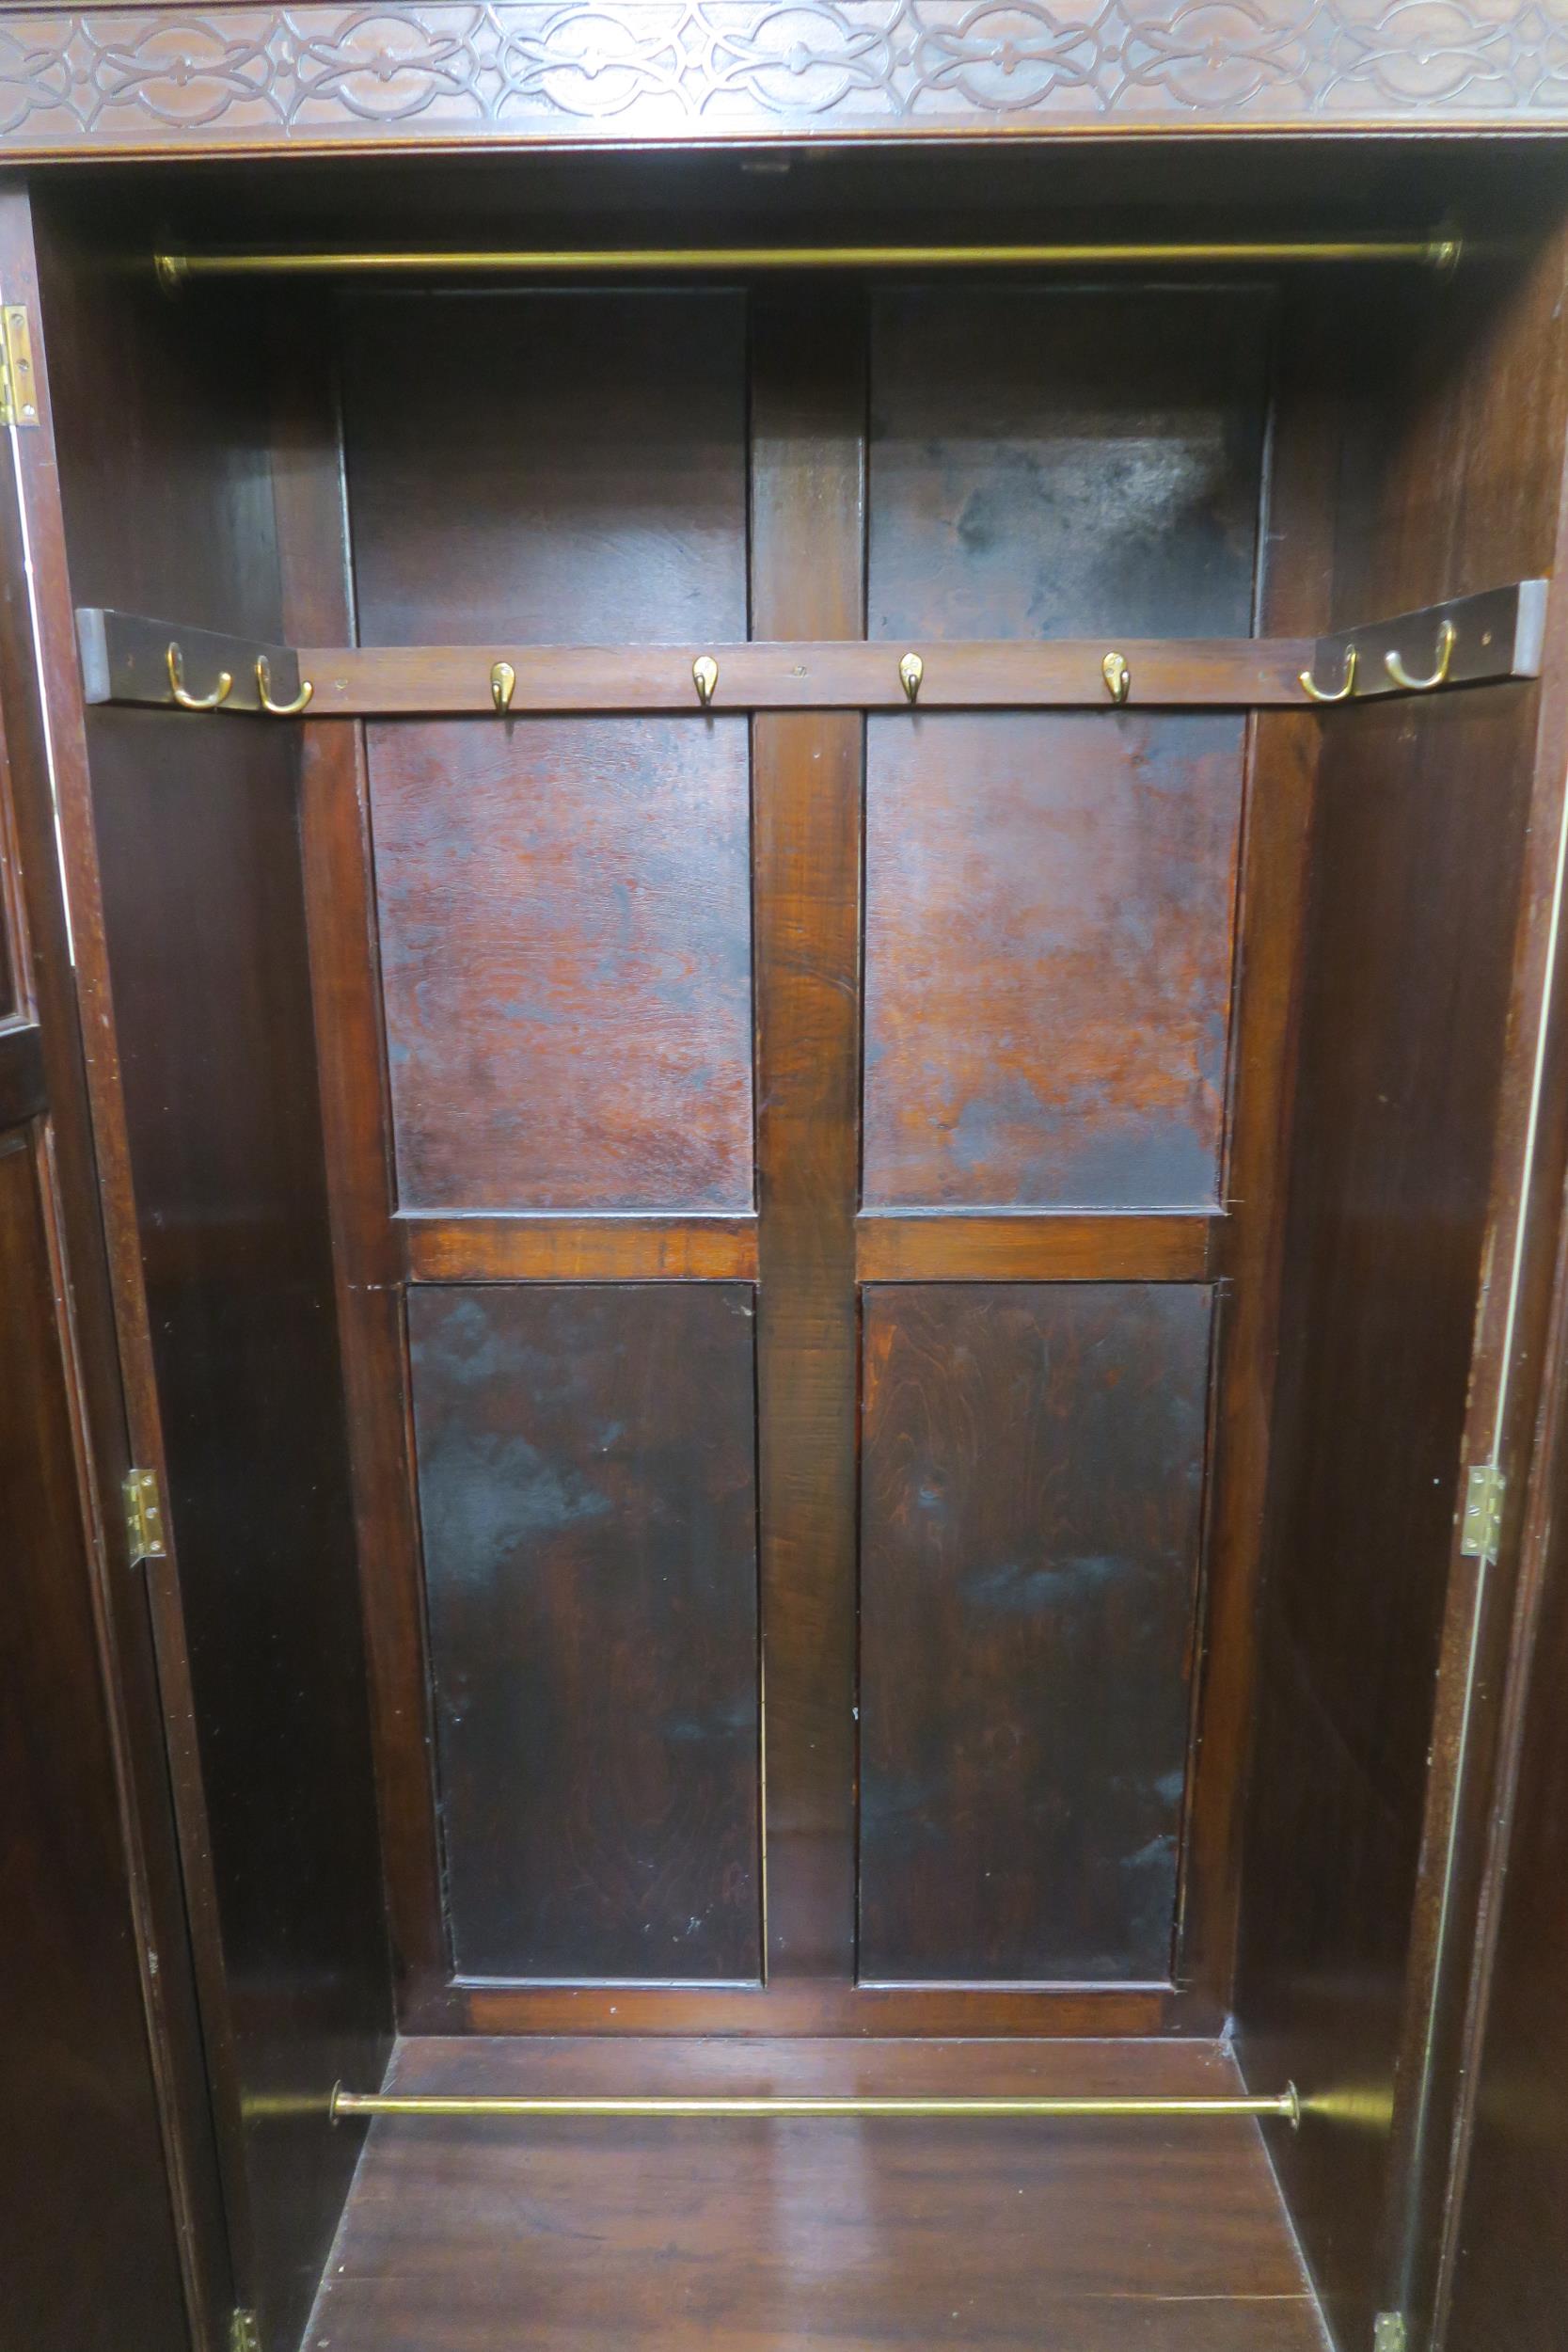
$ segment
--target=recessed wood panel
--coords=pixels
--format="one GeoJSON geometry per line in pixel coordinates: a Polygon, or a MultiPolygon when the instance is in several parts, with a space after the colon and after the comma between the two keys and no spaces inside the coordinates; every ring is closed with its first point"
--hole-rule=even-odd
{"type": "Polygon", "coordinates": [[[869,1205],[1116,1209],[1199,1207],[1218,1197],[1244,725],[1238,713],[1059,713],[871,720],[867,732],[864,1196],[869,1205]]]}
{"type": "Polygon", "coordinates": [[[405,1208],[458,1210],[748,1210],[752,1200],[752,1023],[748,748],[745,720],[535,720],[380,725],[370,730],[369,761],[399,1188],[405,1208]]]}
{"type": "Polygon", "coordinates": [[[874,637],[990,637],[1234,635],[1250,633],[1270,306],[1256,290],[1118,287],[1077,290],[925,288],[884,293],[874,306],[871,412],[868,633],[874,637]]]}
{"type": "Polygon", "coordinates": [[[744,300],[736,293],[600,292],[596,293],[406,293],[352,300],[343,322],[345,432],[360,637],[365,644],[530,642],[604,644],[746,637],[744,300]]]}
{"type": "Polygon", "coordinates": [[[872,1979],[1157,1979],[1169,1972],[1187,1740],[1212,1297],[1208,1285],[936,1285],[881,1286],[866,1293],[861,1658],[861,1977],[872,1979]]]}
{"type": "Polygon", "coordinates": [[[578,1979],[755,1979],[760,1963],[757,1597],[752,1291],[738,1284],[417,1288],[408,1305],[447,1883],[455,1964],[463,1975],[578,1979]]]}

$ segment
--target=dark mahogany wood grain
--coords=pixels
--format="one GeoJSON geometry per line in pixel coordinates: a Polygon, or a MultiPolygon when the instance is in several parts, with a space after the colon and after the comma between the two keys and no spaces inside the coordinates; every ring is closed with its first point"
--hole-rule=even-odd
{"type": "Polygon", "coordinates": [[[6,2331],[36,2352],[108,2352],[130,2342],[184,2346],[187,2322],[140,1979],[136,1898],[122,1840],[121,1804],[96,1621],[90,1496],[81,1489],[68,1329],[57,1307],[55,1248],[40,1181],[49,1164],[41,1132],[16,1126],[0,1135],[0,1492],[6,1500],[5,1572],[0,1577],[0,1768],[6,1828],[0,1842],[0,2008],[7,2025],[0,2077],[10,2123],[0,2163],[0,2265],[5,2276],[6,2331]]]}
{"type": "Polygon", "coordinates": [[[368,749],[400,1202],[420,1209],[744,1210],[752,1205],[752,1043],[747,743],[743,721],[540,720],[371,728],[368,749]]]}
{"type": "Polygon", "coordinates": [[[1319,777],[1282,1319],[1282,1350],[1238,1998],[1246,2072],[1355,2085],[1381,2104],[1378,2129],[1310,2124],[1277,2153],[1282,2175],[1332,2316],[1349,2332],[1380,2304],[1388,2119],[1410,1932],[1478,1292],[1482,1279],[1492,1137],[1505,1045],[1513,906],[1520,884],[1530,794],[1529,687],[1511,687],[1424,706],[1380,704],[1325,730],[1319,777]]]}
{"type": "Polygon", "coordinates": [[[1098,1280],[1201,1280],[1212,1269],[1220,1220],[1200,1214],[1170,1216],[1037,1213],[1009,1216],[967,1213],[885,1215],[867,1213],[857,1222],[857,1272],[860,1281],[1098,1280]]]}
{"type": "Polygon", "coordinates": [[[992,715],[867,723],[865,1196],[868,1205],[1187,1208],[1216,1199],[1222,1135],[1243,739],[1239,716],[992,715]]]}
{"type": "MultiPolygon", "coordinates": [[[[317,644],[298,654],[299,669],[312,682],[311,716],[420,716],[451,711],[492,717],[491,665],[505,659],[516,673],[510,706],[514,712],[670,710],[700,714],[692,661],[705,654],[718,663],[714,709],[906,708],[908,697],[897,665],[903,649],[921,653],[920,708],[1107,705],[1102,658],[1114,645],[1128,662],[1128,706],[1307,705],[1300,675],[1313,659],[1313,640],[1115,636],[1049,641],[942,642],[914,631],[893,645],[802,639],[780,644],[728,644],[718,638],[688,644],[626,646],[484,643],[468,649],[435,644],[397,647],[317,644]]],[[[237,640],[225,655],[233,667],[254,660],[255,647],[237,640]]],[[[145,699],[167,703],[166,682],[145,699]]],[[[1338,669],[1325,664],[1322,675],[1333,683],[1338,669]]]]}
{"type": "Polygon", "coordinates": [[[347,299],[344,311],[345,415],[360,635],[372,645],[447,642],[640,643],[747,635],[744,345],[745,304],[735,292],[455,294],[441,291],[347,299]],[[427,371],[415,358],[423,349],[440,357],[427,371]]]}
{"type": "Polygon", "coordinates": [[[1445,2352],[1485,2352],[1503,2343],[1520,2352],[1554,2352],[1568,2299],[1568,2253],[1560,2220],[1568,2202],[1568,2008],[1561,1997],[1568,1968],[1568,1534],[1560,1505],[1568,1472],[1568,1282],[1560,1246],[1548,1381],[1551,1422],[1536,1466],[1528,1520],[1528,1560],[1521,1616],[1525,1657],[1507,1760],[1507,1793],[1482,1929],[1481,1979],[1472,2004],[1467,2071],[1474,2077],[1459,2196],[1449,2220],[1445,2352]]]}
{"type": "MultiPolygon", "coordinates": [[[[422,1587],[414,1493],[400,1241],[392,1221],[395,1181],[363,729],[303,729],[300,743],[300,841],[345,1401],[351,1446],[386,1907],[399,2022],[407,2025],[445,1984],[450,1969],[440,1884],[422,1587]]],[[[353,635],[354,614],[333,320],[321,305],[294,305],[274,326],[271,344],[276,515],[284,617],[295,633],[353,635]]]]}
{"type": "MultiPolygon", "coordinates": [[[[845,714],[758,716],[752,729],[757,973],[759,1257],[758,1452],[767,1699],[768,1977],[771,1990],[805,1979],[844,1990],[854,1966],[854,1687],[857,1333],[854,1216],[858,1167],[863,721],[845,714]]],[[[863,586],[863,306],[859,297],[809,290],[757,302],[752,332],[752,623],[765,633],[847,636],[862,626],[863,586]]]]}
{"type": "Polygon", "coordinates": [[[660,1218],[608,1216],[567,1218],[526,1216],[510,1217],[404,1217],[399,1222],[409,1279],[418,1281],[559,1281],[719,1279],[755,1281],[758,1259],[756,1219],[748,1217],[660,1218]]]}
{"type": "Polygon", "coordinates": [[[1111,290],[968,287],[880,292],[873,304],[867,632],[877,639],[1111,635],[1244,636],[1250,628],[1268,342],[1269,300],[1256,290],[1131,285],[1111,290]]]}
{"type": "Polygon", "coordinates": [[[239,2293],[276,2336],[297,2325],[354,2169],[355,2138],[332,2136],[318,2105],[321,2072],[376,2062],[391,2020],[299,864],[293,752],[283,729],[230,727],[181,741],[174,713],[99,709],[82,728],[71,591],[89,601],[179,612],[280,635],[260,322],[253,306],[230,310],[223,331],[165,304],[100,226],[78,233],[64,211],[40,259],[57,465],[43,446],[22,453],[95,1120],[135,1458],[163,1474],[170,1556],[148,1569],[163,1694],[239,2293]]]}
{"type": "Polygon", "coordinates": [[[1207,1286],[993,1285],[876,1288],[865,1300],[863,1533],[861,1623],[861,1977],[874,1979],[1158,1979],[1169,1971],[1185,1769],[1212,1301],[1207,1286]]]}
{"type": "Polygon", "coordinates": [[[759,1719],[752,1295],[741,1284],[415,1289],[409,1320],[448,1896],[455,1963],[464,1975],[644,1980],[755,1978],[760,1972],[759,1719]]]}
{"type": "MultiPolygon", "coordinates": [[[[478,2352],[499,2333],[533,2352],[591,2343],[623,2352],[653,2343],[675,2352],[771,2352],[807,2343],[838,2352],[929,2352],[932,2345],[1026,2352],[1323,2352],[1315,2311],[1255,2131],[1244,2123],[1095,2124],[792,2122],[722,2123],[386,2123],[375,2126],[352,2213],[306,2342],[319,2352],[478,2352]]],[[[1232,2065],[1213,2045],[1017,2044],[612,2043],[405,2043],[393,2078],[408,2090],[485,2085],[587,2095],[604,2090],[955,2092],[1122,2087],[1224,2095],[1235,2082],[1232,2065]]]]}

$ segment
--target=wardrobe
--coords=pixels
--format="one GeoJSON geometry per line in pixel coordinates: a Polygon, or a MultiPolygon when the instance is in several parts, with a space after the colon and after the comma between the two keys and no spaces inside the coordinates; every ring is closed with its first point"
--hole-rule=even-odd
{"type": "MultiPolygon", "coordinates": [[[[721,113],[677,137],[645,90],[614,137],[300,115],[301,136],[174,108],[113,135],[42,76],[108,36],[92,18],[36,50],[0,195],[8,464],[0,492],[0,1401],[4,2352],[490,2352],[616,2346],[1108,2352],[1542,2352],[1560,2340],[1568,2153],[1561,1486],[1568,1111],[1560,913],[1568,819],[1568,162],[1550,120],[1323,122],[1066,125],[721,113]]],[[[201,83],[227,16],[119,10],[115,71],[201,83]]],[[[619,88],[636,12],[557,9],[576,72],[619,88]]]]}

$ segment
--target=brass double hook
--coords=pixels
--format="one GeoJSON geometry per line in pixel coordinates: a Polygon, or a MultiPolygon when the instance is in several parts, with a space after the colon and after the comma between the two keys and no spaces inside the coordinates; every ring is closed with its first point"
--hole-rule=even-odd
{"type": "MultiPolygon", "coordinates": [[[[170,642],[166,654],[166,667],[171,696],[180,708],[194,712],[210,712],[224,704],[231,693],[234,682],[231,671],[220,670],[214,689],[207,695],[194,695],[185,686],[182,650],[177,642],[170,642]]],[[[313,695],[313,682],[302,679],[296,695],[286,704],[272,700],[270,660],[263,654],[255,659],[254,671],[260,709],[268,715],[283,718],[297,717],[309,707],[313,695]]]]}
{"type": "MultiPolygon", "coordinates": [[[[1418,676],[1409,672],[1398,648],[1386,651],[1384,664],[1387,676],[1402,690],[1416,692],[1434,691],[1449,682],[1459,632],[1451,618],[1445,617],[1439,626],[1435,642],[1435,666],[1428,676],[1418,676]]],[[[1331,705],[1347,701],[1354,696],[1357,674],[1358,649],[1353,642],[1346,649],[1341,682],[1334,689],[1320,686],[1309,669],[1298,674],[1299,681],[1308,697],[1315,703],[1331,705]]]]}

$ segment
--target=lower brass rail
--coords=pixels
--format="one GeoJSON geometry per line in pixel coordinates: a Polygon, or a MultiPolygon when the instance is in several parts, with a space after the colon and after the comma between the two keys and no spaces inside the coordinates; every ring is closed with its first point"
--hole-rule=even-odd
{"type": "Polygon", "coordinates": [[[331,2093],[330,2113],[333,2121],[356,2116],[566,2118],[817,2118],[901,2117],[932,2119],[1065,2118],[1197,2118],[1272,2117],[1299,2124],[1302,2104],[1293,2084],[1280,2094],[1257,2097],[1019,2095],[995,2097],[870,2095],[781,2096],[548,2096],[497,2094],[351,2092],[338,2085],[331,2093]]]}

